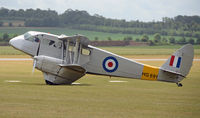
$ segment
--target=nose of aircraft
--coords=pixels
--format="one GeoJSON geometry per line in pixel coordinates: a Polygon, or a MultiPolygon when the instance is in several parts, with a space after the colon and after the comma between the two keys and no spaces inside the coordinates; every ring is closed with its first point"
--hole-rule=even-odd
{"type": "Polygon", "coordinates": [[[9,43],[9,44],[15,48],[20,49],[21,49],[22,44],[22,40],[21,42],[22,38],[23,37],[19,36],[17,37],[16,37],[10,40],[9,43]]]}
{"type": "Polygon", "coordinates": [[[15,39],[11,39],[9,42],[10,45],[13,46],[14,46],[15,39]]]}

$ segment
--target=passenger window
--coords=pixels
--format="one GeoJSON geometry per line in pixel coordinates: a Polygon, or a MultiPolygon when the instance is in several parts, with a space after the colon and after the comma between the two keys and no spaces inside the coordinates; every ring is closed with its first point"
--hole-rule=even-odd
{"type": "Polygon", "coordinates": [[[81,54],[89,56],[91,52],[89,51],[91,50],[87,49],[82,48],[81,54]]]}
{"type": "Polygon", "coordinates": [[[70,45],[69,44],[69,49],[68,50],[72,52],[74,48],[74,46],[70,45]]]}
{"type": "Polygon", "coordinates": [[[50,40],[49,44],[50,46],[54,44],[56,42],[51,40],[50,40]]]}

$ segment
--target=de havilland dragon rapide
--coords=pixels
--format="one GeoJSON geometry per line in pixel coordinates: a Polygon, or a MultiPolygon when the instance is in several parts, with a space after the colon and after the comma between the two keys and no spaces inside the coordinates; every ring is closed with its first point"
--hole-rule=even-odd
{"type": "Polygon", "coordinates": [[[56,35],[48,33],[33,31],[29,31],[10,40],[10,45],[19,50],[29,55],[33,58],[33,67],[43,72],[45,82],[50,85],[71,84],[82,77],[86,74],[102,75],[135,79],[148,80],[168,82],[175,83],[179,86],[182,86],[181,82],[188,74],[191,68],[193,62],[194,52],[193,46],[191,44],[187,44],[173,53],[161,67],[156,67],[140,63],[112,53],[90,45],[90,40],[86,37],[82,35],[67,36],[65,35],[56,35]]]}

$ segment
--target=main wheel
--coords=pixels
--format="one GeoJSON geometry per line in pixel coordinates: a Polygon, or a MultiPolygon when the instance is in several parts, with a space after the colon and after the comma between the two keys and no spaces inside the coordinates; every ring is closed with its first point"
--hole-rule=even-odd
{"type": "Polygon", "coordinates": [[[176,83],[178,87],[181,87],[184,86],[180,83],[176,83]]]}

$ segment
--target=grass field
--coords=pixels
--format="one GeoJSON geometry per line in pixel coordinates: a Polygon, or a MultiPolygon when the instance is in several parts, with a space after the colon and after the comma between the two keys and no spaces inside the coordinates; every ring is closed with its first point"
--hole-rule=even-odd
{"type": "MultiPolygon", "coordinates": [[[[44,27],[39,27],[41,28],[33,27],[0,27],[0,37],[2,37],[3,33],[7,33],[12,37],[16,34],[18,35],[23,34],[28,31],[38,31],[47,32],[59,35],[64,34],[71,36],[71,35],[80,34],[87,36],[90,40],[94,40],[96,36],[100,40],[108,40],[108,37],[111,37],[112,40],[123,40],[124,38],[125,37],[130,36],[135,40],[136,38],[140,38],[141,40],[142,35],[130,34],[113,33],[107,33],[91,31],[81,30],[77,30],[65,28],[60,28],[44,27]]],[[[154,35],[148,35],[150,40],[153,40],[154,35]]],[[[182,37],[176,36],[172,36],[177,40],[182,37]]],[[[166,36],[164,37],[168,39],[171,36],[166,36]]],[[[186,37],[186,40],[190,39],[188,38],[190,37],[186,37]]]]}
{"type": "MultiPolygon", "coordinates": [[[[174,51],[175,53],[175,50],[180,48],[183,46],[177,45],[171,45],[167,46],[143,46],[139,47],[141,46],[123,47],[99,47],[101,48],[117,54],[122,55],[171,55],[174,51]]],[[[195,55],[196,56],[200,55],[200,46],[198,45],[194,46],[192,47],[194,47],[194,51],[195,55]]]]}
{"type": "MultiPolygon", "coordinates": [[[[184,87],[178,88],[175,84],[169,83],[148,81],[120,78],[101,76],[87,75],[79,80],[80,85],[56,86],[49,86],[44,84],[42,73],[37,70],[32,76],[31,72],[32,68],[32,61],[0,61],[0,118],[36,118],[40,117],[57,118],[65,118],[63,117],[72,118],[113,118],[178,118],[199,118],[200,114],[200,86],[199,71],[200,63],[195,61],[189,76],[182,82],[183,86],[184,87]],[[109,80],[115,80],[128,81],[121,83],[110,83],[109,80]],[[10,81],[21,81],[19,82],[8,82],[10,81]]],[[[160,66],[165,62],[158,61],[160,62],[143,62],[148,64],[160,66]]]]}

